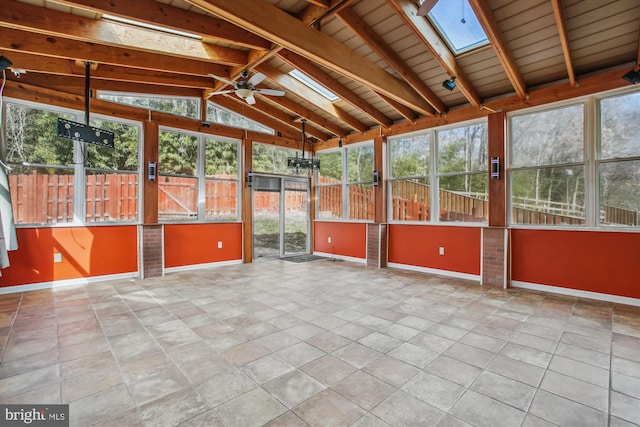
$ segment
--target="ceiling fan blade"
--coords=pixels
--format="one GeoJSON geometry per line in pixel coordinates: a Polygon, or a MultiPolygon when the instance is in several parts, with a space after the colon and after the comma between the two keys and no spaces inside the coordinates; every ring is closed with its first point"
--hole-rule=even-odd
{"type": "Polygon", "coordinates": [[[251,95],[246,98],[246,102],[251,105],[255,104],[256,102],[255,96],[251,95]]]}
{"type": "Polygon", "coordinates": [[[235,87],[235,83],[231,81],[221,77],[211,74],[209,74],[209,76],[215,79],[227,84],[235,87]]]}
{"type": "Polygon", "coordinates": [[[424,0],[417,13],[418,16],[426,16],[436,4],[439,0],[424,0]]]}
{"type": "Polygon", "coordinates": [[[231,89],[229,90],[224,90],[211,92],[210,91],[209,96],[225,94],[231,93],[235,92],[235,89],[231,89]]]}
{"type": "Polygon", "coordinates": [[[276,96],[283,96],[285,95],[285,91],[280,90],[268,89],[259,88],[253,90],[263,95],[276,96]]]}
{"type": "Polygon", "coordinates": [[[262,82],[266,77],[263,73],[256,73],[248,80],[248,84],[254,86],[262,82]]]}

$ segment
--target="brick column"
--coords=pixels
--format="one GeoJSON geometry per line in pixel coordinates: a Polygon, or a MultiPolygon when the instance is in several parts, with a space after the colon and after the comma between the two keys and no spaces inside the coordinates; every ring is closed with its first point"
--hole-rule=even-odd
{"type": "Polygon", "coordinates": [[[503,288],[507,288],[509,274],[508,267],[508,229],[501,227],[487,227],[482,229],[482,269],[481,273],[482,285],[503,288]]]}
{"type": "Polygon", "coordinates": [[[164,274],[163,268],[164,264],[163,249],[163,225],[156,224],[144,225],[139,226],[139,240],[140,244],[139,253],[139,258],[140,270],[142,278],[158,277],[164,274]]]}
{"type": "Polygon", "coordinates": [[[367,226],[367,266],[370,267],[385,268],[387,265],[387,224],[381,224],[369,223],[367,226]]]}

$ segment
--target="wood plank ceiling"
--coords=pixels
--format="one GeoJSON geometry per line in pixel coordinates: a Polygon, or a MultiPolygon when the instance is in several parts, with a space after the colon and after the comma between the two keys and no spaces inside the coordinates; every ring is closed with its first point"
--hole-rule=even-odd
{"type": "MultiPolygon", "coordinates": [[[[417,15],[419,4],[412,0],[109,0],[3,0],[0,10],[0,54],[11,59],[14,67],[28,72],[19,79],[25,83],[78,94],[82,87],[84,71],[81,60],[97,63],[91,83],[95,89],[206,98],[213,89],[224,89],[224,84],[209,77],[211,73],[235,81],[243,70],[265,73],[267,80],[259,87],[286,90],[285,98],[256,96],[257,102],[250,106],[233,94],[212,96],[211,101],[270,126],[285,135],[299,135],[299,118],[309,120],[308,135],[321,140],[363,133],[375,127],[389,128],[392,124],[466,108],[481,109],[484,103],[511,97],[525,99],[533,88],[566,82],[576,87],[584,76],[617,67],[637,65],[640,11],[637,0],[468,0],[489,41],[487,45],[456,56],[439,35],[430,19],[417,15]],[[295,68],[304,73],[340,97],[333,103],[288,75],[295,68]],[[110,20],[104,14],[201,36],[201,40],[110,20]],[[457,86],[452,92],[444,88],[441,82],[455,75],[457,86]]],[[[467,0],[439,0],[459,3],[467,0]]]]}

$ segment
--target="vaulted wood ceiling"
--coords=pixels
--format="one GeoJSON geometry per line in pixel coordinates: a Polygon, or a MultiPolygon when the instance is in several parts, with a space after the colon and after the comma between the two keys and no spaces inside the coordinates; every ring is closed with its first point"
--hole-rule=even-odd
{"type": "Polygon", "coordinates": [[[211,78],[210,73],[235,81],[243,70],[265,73],[267,80],[260,87],[286,90],[285,98],[257,96],[256,105],[249,105],[232,94],[214,96],[210,100],[288,135],[299,135],[299,118],[309,120],[308,134],[321,140],[363,133],[378,126],[386,129],[400,122],[410,123],[421,117],[442,117],[454,111],[494,109],[518,99],[525,100],[533,89],[565,83],[578,88],[582,79],[592,74],[638,64],[640,8],[637,0],[468,0],[491,43],[456,57],[428,19],[417,15],[419,5],[413,0],[38,0],[3,0],[0,9],[0,54],[11,59],[14,68],[27,70],[20,82],[78,94],[84,85],[83,60],[98,64],[91,76],[94,89],[170,95],[206,97],[214,89],[222,89],[225,85],[211,78]],[[295,67],[337,95],[340,99],[332,103],[287,74],[295,67]],[[151,30],[103,18],[107,14],[199,35],[202,40],[151,30]],[[455,75],[457,87],[452,92],[442,87],[442,81],[455,75]]]}

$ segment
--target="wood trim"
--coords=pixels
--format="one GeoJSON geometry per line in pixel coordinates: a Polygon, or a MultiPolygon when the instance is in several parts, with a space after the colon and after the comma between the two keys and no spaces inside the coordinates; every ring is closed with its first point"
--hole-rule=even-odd
{"type": "Polygon", "coordinates": [[[493,113],[488,116],[488,156],[487,163],[489,167],[488,173],[489,211],[488,225],[491,227],[506,227],[507,223],[506,207],[507,203],[506,184],[505,147],[506,125],[506,113],[502,112],[493,113]],[[498,157],[500,164],[500,179],[491,179],[491,158],[498,157]]]}
{"type": "Polygon", "coordinates": [[[243,257],[244,263],[252,263],[253,259],[253,228],[252,205],[252,188],[247,185],[247,176],[248,172],[252,171],[252,140],[244,137],[242,140],[243,175],[241,180],[242,186],[242,209],[243,231],[243,257]]]}
{"type": "Polygon", "coordinates": [[[387,178],[385,172],[385,161],[386,157],[385,153],[386,149],[386,137],[382,136],[374,137],[374,170],[378,171],[380,180],[378,186],[374,188],[374,223],[384,223],[387,221],[386,212],[386,186],[387,178]]]}
{"type": "Polygon", "coordinates": [[[158,224],[158,181],[150,182],[147,177],[147,165],[151,162],[158,162],[159,154],[159,129],[158,124],[152,121],[143,121],[143,128],[144,137],[143,146],[143,160],[142,164],[143,174],[143,183],[142,187],[143,197],[143,225],[158,224]]]}

